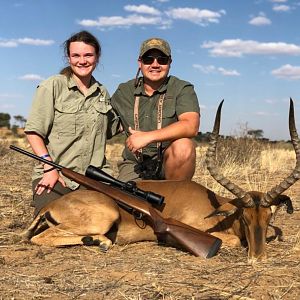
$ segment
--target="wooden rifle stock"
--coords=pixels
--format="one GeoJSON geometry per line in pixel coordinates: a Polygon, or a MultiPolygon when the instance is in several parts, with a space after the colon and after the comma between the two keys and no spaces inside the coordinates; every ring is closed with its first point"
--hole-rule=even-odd
{"type": "Polygon", "coordinates": [[[180,247],[196,256],[200,256],[205,258],[209,258],[215,255],[221,246],[222,241],[214,236],[171,218],[164,218],[159,211],[154,208],[147,202],[139,200],[139,198],[122,190],[95,180],[78,173],[35,155],[22,149],[12,145],[9,147],[14,150],[50,165],[60,170],[63,175],[89,189],[97,191],[113,198],[117,203],[126,205],[146,216],[149,219],[154,232],[157,236],[158,240],[173,245],[174,243],[180,247]]]}

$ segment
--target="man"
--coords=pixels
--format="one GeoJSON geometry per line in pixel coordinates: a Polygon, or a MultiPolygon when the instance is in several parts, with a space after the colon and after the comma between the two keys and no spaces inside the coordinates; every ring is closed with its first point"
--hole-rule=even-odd
{"type": "Polygon", "coordinates": [[[192,84],[172,76],[168,76],[172,60],[170,47],[167,41],[157,38],[150,38],[142,43],[138,60],[138,72],[136,78],[120,85],[112,98],[112,105],[120,118],[127,137],[123,154],[123,161],[118,163],[119,173],[119,179],[123,181],[146,179],[190,180],[193,176],[195,169],[195,162],[196,158],[195,145],[191,138],[197,135],[200,122],[200,111],[197,97],[192,84]],[[140,70],[143,76],[138,78],[140,70]]]}

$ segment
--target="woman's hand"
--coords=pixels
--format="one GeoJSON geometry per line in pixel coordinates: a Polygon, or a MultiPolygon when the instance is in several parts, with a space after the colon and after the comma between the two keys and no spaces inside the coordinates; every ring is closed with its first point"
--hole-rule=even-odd
{"type": "Polygon", "coordinates": [[[56,183],[59,182],[65,187],[66,185],[63,179],[59,174],[59,172],[55,169],[48,165],[45,165],[44,168],[44,172],[45,172],[42,179],[39,182],[35,189],[37,195],[41,195],[46,189],[48,194],[49,193],[50,193],[56,183]]]}

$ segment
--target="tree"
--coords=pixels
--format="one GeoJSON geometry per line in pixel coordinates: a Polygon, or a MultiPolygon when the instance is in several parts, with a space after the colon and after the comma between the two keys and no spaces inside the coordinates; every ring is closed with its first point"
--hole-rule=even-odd
{"type": "Polygon", "coordinates": [[[11,116],[7,113],[0,113],[0,127],[5,127],[10,128],[10,122],[11,116]]]}
{"type": "Polygon", "coordinates": [[[19,123],[19,127],[22,128],[26,127],[25,126],[26,121],[27,121],[24,117],[20,115],[16,115],[15,117],[14,115],[15,122],[18,123],[19,123]]]}
{"type": "Polygon", "coordinates": [[[259,129],[255,129],[257,130],[248,130],[247,133],[249,136],[255,139],[258,139],[263,138],[263,130],[259,129]]]}

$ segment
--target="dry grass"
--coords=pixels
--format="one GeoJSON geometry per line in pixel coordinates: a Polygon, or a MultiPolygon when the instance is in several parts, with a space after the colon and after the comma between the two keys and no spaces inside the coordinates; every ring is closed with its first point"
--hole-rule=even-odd
{"type": "MultiPolygon", "coordinates": [[[[300,266],[299,262],[300,248],[300,187],[298,182],[286,192],[292,197],[295,210],[294,215],[287,215],[284,210],[280,210],[268,234],[271,239],[276,227],[282,231],[282,239],[270,240],[267,246],[269,260],[253,266],[247,263],[246,248],[234,249],[222,248],[218,255],[208,260],[201,259],[169,247],[163,247],[151,242],[138,243],[124,246],[115,246],[105,254],[93,247],[80,247],[50,248],[21,243],[18,234],[29,224],[33,210],[30,206],[31,199],[30,180],[33,162],[28,158],[11,151],[4,151],[4,156],[0,156],[0,270],[0,299],[102,299],[141,300],[163,299],[168,300],[195,299],[265,299],[298,299],[300,292],[300,266]]],[[[294,153],[290,150],[272,148],[254,152],[246,159],[242,163],[231,149],[224,146],[224,156],[219,156],[221,169],[230,179],[245,189],[268,190],[289,174],[294,166],[294,153]]],[[[204,159],[205,146],[198,146],[197,151],[197,169],[194,180],[223,195],[229,194],[212,179],[206,170],[204,159]]],[[[107,153],[116,175],[116,162],[120,157],[122,145],[108,145],[107,153]]],[[[7,145],[2,146],[7,150],[7,145]]]]}
{"type": "MultiPolygon", "coordinates": [[[[256,141],[248,141],[243,139],[239,141],[235,140],[229,142],[221,140],[217,150],[216,164],[224,175],[231,180],[238,183],[245,190],[255,190],[264,192],[270,189],[273,185],[276,179],[279,184],[279,180],[289,175],[295,165],[295,154],[291,146],[278,147],[256,141]],[[238,147],[232,147],[232,142],[236,142],[243,150],[236,151],[238,147]]],[[[208,145],[203,146],[199,145],[196,150],[198,159],[194,179],[198,182],[213,190],[215,192],[222,195],[231,197],[232,195],[220,185],[210,176],[205,163],[205,156],[208,145]]]]}

